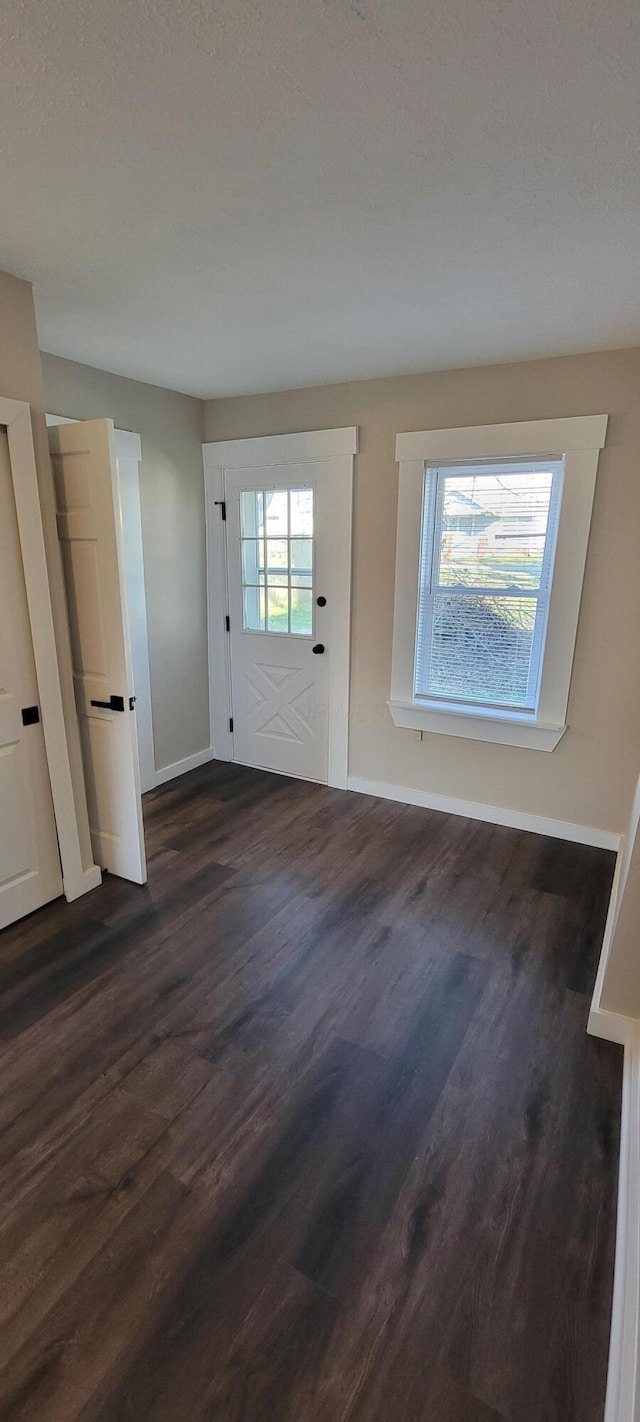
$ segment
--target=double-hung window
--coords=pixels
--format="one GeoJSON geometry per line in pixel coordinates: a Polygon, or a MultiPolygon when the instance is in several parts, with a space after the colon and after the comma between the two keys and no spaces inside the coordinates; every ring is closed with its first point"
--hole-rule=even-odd
{"type": "Polygon", "coordinates": [[[552,750],[566,729],[567,701],[598,453],[605,436],[606,416],[399,435],[400,482],[391,710],[396,725],[552,750]]]}

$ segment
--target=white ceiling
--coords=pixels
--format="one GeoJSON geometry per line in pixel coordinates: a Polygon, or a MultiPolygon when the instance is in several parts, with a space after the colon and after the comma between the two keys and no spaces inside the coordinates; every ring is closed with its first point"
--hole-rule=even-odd
{"type": "Polygon", "coordinates": [[[634,344],[640,341],[640,4],[632,0],[5,0],[2,11],[0,266],[34,282],[42,348],[103,368],[206,396],[634,344]]]}

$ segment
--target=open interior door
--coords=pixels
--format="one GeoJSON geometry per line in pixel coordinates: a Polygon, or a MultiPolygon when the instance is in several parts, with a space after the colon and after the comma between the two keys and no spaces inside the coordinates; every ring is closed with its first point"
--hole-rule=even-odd
{"type": "Polygon", "coordinates": [[[62,893],[62,879],[46,752],[39,707],[39,697],[7,438],[4,428],[0,432],[0,929],[29,913],[62,893]]]}
{"type": "Polygon", "coordinates": [[[127,615],[122,538],[122,515],[113,421],[105,419],[52,426],[48,430],[56,494],[58,530],[63,558],[71,637],[76,703],[79,717],[93,851],[98,864],[115,874],[138,883],[146,882],[146,871],[131,656],[127,615]]]}

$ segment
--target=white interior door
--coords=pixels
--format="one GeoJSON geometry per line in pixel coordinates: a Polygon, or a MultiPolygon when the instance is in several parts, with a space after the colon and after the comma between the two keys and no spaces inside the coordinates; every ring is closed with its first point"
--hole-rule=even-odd
{"type": "Polygon", "coordinates": [[[110,419],[50,426],[49,437],[56,493],[58,528],[62,549],[69,614],[77,711],[79,716],[93,849],[98,864],[119,876],[142,883],[146,878],[138,754],[122,539],[122,512],[113,423],[110,419]]]}
{"type": "Polygon", "coordinates": [[[42,724],[39,717],[38,692],[7,438],[4,429],[0,431],[0,927],[4,927],[62,893],[61,869],[42,724]]]}
{"type": "Polygon", "coordinates": [[[244,763],[326,782],[328,766],[329,681],[331,650],[328,640],[327,597],[328,484],[319,463],[307,462],[299,465],[267,466],[226,472],[226,516],[230,630],[230,654],[234,758],[244,763]]]}

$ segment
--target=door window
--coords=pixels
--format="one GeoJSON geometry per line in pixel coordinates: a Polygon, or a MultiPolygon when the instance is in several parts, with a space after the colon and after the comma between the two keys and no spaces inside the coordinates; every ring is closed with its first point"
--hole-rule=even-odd
{"type": "Polygon", "coordinates": [[[313,630],[313,489],[243,490],[240,497],[241,557],[244,631],[312,637],[313,630]]]}

